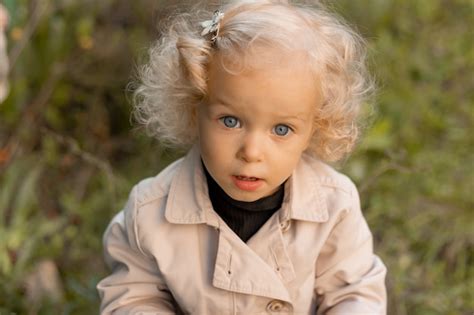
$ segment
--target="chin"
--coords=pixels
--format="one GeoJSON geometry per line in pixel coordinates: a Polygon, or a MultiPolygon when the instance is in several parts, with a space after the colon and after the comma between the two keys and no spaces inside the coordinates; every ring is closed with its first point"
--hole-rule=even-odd
{"type": "Polygon", "coordinates": [[[262,198],[263,197],[255,194],[245,193],[240,193],[238,194],[228,194],[232,199],[244,202],[252,202],[262,198]]]}

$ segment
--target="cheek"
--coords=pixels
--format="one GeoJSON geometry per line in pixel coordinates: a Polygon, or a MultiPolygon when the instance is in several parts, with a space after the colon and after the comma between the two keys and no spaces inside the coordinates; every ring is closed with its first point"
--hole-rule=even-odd
{"type": "MultiPolygon", "coordinates": [[[[300,143],[297,144],[291,148],[287,148],[285,154],[278,154],[278,159],[275,160],[276,165],[278,170],[278,167],[282,172],[291,173],[296,167],[303,153],[307,147],[306,142],[302,139],[300,143]]],[[[291,174],[286,174],[289,175],[291,174]]]]}
{"type": "Polygon", "coordinates": [[[202,157],[208,159],[208,157],[212,157],[213,154],[212,149],[212,144],[211,146],[212,141],[206,134],[206,132],[201,132],[203,131],[202,128],[199,137],[199,145],[202,157]]]}
{"type": "Polygon", "coordinates": [[[198,137],[197,141],[201,152],[201,156],[205,159],[209,154],[209,150],[208,145],[209,141],[210,143],[208,133],[204,124],[202,124],[198,119],[197,129],[198,137]]]}
{"type": "Polygon", "coordinates": [[[206,117],[205,118],[205,113],[198,111],[197,116],[197,127],[198,139],[200,143],[208,142],[207,141],[207,140],[211,134],[209,128],[210,130],[210,123],[206,117]]]}
{"type": "Polygon", "coordinates": [[[208,161],[215,160],[220,153],[219,152],[220,147],[221,147],[216,130],[211,127],[209,123],[199,124],[198,131],[198,141],[202,157],[208,161]]]}
{"type": "Polygon", "coordinates": [[[303,147],[302,152],[306,151],[311,144],[313,136],[312,137],[312,133],[307,139],[303,147]]]}
{"type": "Polygon", "coordinates": [[[287,153],[286,155],[290,160],[298,159],[308,147],[310,143],[312,137],[308,134],[305,135],[301,135],[299,138],[286,148],[287,153]]]}

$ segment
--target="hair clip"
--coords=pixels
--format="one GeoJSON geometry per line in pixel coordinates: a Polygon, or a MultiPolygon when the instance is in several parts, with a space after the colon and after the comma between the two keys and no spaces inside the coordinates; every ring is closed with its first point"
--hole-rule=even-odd
{"type": "Polygon", "coordinates": [[[219,34],[220,22],[223,18],[225,14],[218,10],[215,10],[213,14],[212,20],[208,20],[201,23],[201,26],[205,29],[201,32],[201,36],[205,36],[211,34],[212,36],[210,40],[214,44],[219,34]]]}

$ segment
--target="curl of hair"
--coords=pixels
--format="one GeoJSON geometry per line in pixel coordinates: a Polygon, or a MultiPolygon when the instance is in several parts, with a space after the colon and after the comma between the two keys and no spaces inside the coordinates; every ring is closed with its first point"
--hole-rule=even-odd
{"type": "Polygon", "coordinates": [[[149,134],[156,137],[166,145],[176,148],[186,149],[196,141],[197,133],[196,108],[207,97],[207,67],[214,54],[222,54],[229,60],[239,60],[253,64],[259,55],[252,53],[254,47],[270,47],[286,51],[304,51],[309,58],[310,64],[318,79],[324,100],[321,104],[315,104],[314,134],[306,152],[326,161],[338,161],[351,152],[358,138],[362,124],[361,108],[371,94],[374,84],[366,69],[365,42],[358,34],[318,3],[302,5],[290,4],[286,1],[268,0],[242,0],[230,2],[220,10],[226,14],[220,24],[220,33],[213,46],[208,39],[200,35],[200,22],[211,18],[213,10],[207,9],[194,10],[190,13],[182,13],[173,17],[160,38],[149,51],[149,61],[138,70],[139,83],[134,92],[134,115],[138,122],[145,126],[149,134]]]}

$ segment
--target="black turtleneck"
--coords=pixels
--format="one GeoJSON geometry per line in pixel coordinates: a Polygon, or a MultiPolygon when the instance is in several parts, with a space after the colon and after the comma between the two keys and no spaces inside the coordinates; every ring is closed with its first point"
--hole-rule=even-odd
{"type": "Polygon", "coordinates": [[[246,243],[259,229],[281,206],[284,195],[284,185],[281,185],[279,189],[273,194],[252,202],[246,202],[233,199],[225,193],[221,187],[214,180],[203,165],[206,176],[208,187],[210,200],[214,209],[218,214],[235,233],[246,243]]]}

